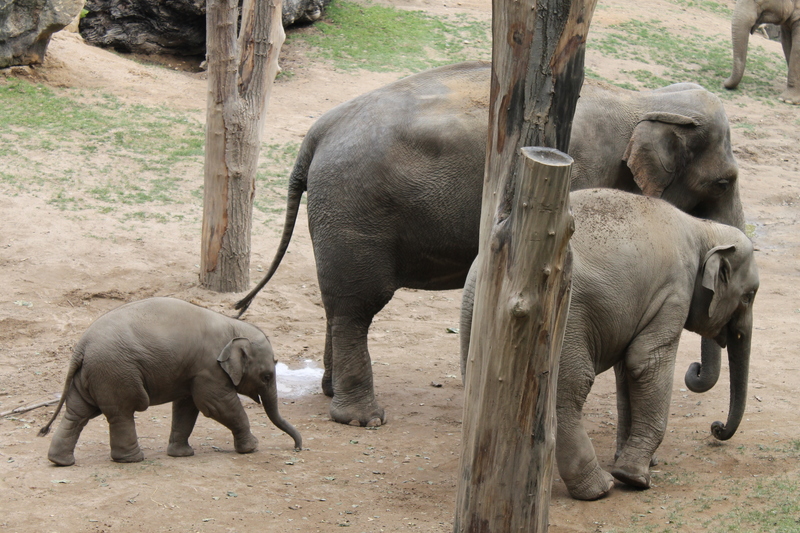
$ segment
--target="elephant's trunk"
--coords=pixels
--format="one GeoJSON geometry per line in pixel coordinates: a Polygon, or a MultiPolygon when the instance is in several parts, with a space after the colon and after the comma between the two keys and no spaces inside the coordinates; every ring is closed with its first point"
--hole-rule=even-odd
{"type": "Polygon", "coordinates": [[[703,337],[701,343],[701,363],[694,362],[689,367],[685,375],[685,383],[688,389],[696,393],[702,393],[711,389],[716,383],[720,375],[721,363],[721,350],[718,344],[714,340],[703,337]]]}
{"type": "Polygon", "coordinates": [[[265,387],[260,393],[260,398],[266,414],[272,423],[277,427],[292,437],[294,441],[296,451],[302,450],[302,438],[298,430],[295,428],[280,415],[278,408],[277,388],[274,381],[271,386],[265,387]]]}
{"type": "Polygon", "coordinates": [[[750,35],[757,25],[758,15],[756,4],[753,0],[738,0],[733,15],[731,28],[733,51],[733,63],[732,74],[724,83],[725,88],[730,89],[735,89],[741,81],[744,71],[746,62],[749,39],[750,35]]]}
{"type": "Polygon", "coordinates": [[[728,350],[730,373],[730,405],[727,421],[724,425],[718,421],[714,422],[711,427],[712,434],[719,440],[727,440],[734,435],[743,417],[746,405],[751,345],[752,323],[752,307],[748,307],[745,311],[733,318],[727,327],[728,350]]]}

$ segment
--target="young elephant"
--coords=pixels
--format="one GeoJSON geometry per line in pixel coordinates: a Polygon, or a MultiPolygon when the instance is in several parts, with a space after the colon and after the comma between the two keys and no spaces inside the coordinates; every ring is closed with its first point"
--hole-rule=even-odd
{"type": "Polygon", "coordinates": [[[295,449],[300,450],[303,443],[299,432],[279,415],[273,350],[266,335],[255,326],[176,299],[168,298],[152,298],[124,305],[102,316],[89,327],[74,349],[61,399],[52,418],[38,435],[45,436],[66,401],[66,413],[52,440],[47,458],[58,466],[74,465],[74,449],[81,432],[88,421],[102,413],[108,419],[112,460],[119,462],[136,462],[144,460],[135,429],[134,412],[146,410],[149,406],[172,402],[172,425],[167,453],[174,457],[191,456],[194,452],[188,441],[199,412],[221,423],[233,432],[235,450],[240,454],[256,451],[258,440],[250,431],[248,418],[238,397],[241,393],[262,404],[270,420],[294,439],[295,449]]]}
{"type": "MultiPolygon", "coordinates": [[[[730,409],[726,425],[715,421],[711,429],[717,439],[726,440],[736,432],[745,410],[752,324],[752,304],[759,282],[752,243],[739,229],[695,218],[663,201],[609,189],[591,189],[571,193],[570,201],[574,216],[572,291],[558,374],[556,458],[560,474],[573,498],[589,500],[604,496],[613,486],[613,478],[642,489],[650,486],[649,464],[665,433],[668,418],[674,368],[679,339],[683,328],[728,347],[731,389],[730,409]],[[582,408],[596,376],[614,366],[617,380],[618,425],[616,461],[610,475],[599,467],[593,446],[581,422],[582,408]]],[[[462,299],[462,374],[471,371],[472,361],[467,361],[476,275],[476,260],[468,276],[462,299]]]]}

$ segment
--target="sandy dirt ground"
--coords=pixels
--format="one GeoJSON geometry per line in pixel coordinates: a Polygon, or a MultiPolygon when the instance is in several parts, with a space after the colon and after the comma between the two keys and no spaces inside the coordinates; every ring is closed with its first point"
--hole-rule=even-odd
{"type": "MultiPolygon", "coordinates": [[[[316,385],[308,395],[281,398],[281,413],[303,433],[305,450],[293,452],[290,438],[271,425],[258,404],[244,400],[260,446],[256,454],[236,455],[227,429],[201,416],[191,438],[197,455],[179,459],[166,456],[171,406],[155,406],[136,417],[144,463],[115,465],[109,458],[107,425],[101,416],[88,424],[77,447],[75,467],[55,468],[46,458],[49,438],[36,438],[37,431],[53,413],[53,406],[0,418],[0,531],[40,532],[61,531],[329,531],[345,526],[356,532],[452,531],[464,396],[458,369],[458,338],[447,329],[457,327],[460,291],[436,292],[401,290],[376,318],[369,336],[378,401],[386,408],[390,423],[375,430],[336,424],[328,419],[328,401],[316,385]]],[[[683,369],[699,358],[699,337],[686,333],[679,351],[668,432],[659,450],[652,489],[640,492],[619,485],[607,498],[594,502],[572,501],[560,479],[554,480],[549,518],[552,532],[663,531],[800,531],[800,513],[796,505],[800,475],[800,365],[796,356],[800,339],[800,159],[800,108],[738,96],[726,101],[747,221],[754,229],[762,283],[757,297],[748,408],[737,435],[723,444],[710,437],[710,423],[726,417],[728,405],[727,362],[718,386],[702,396],[687,391],[682,381],[683,369]]],[[[92,320],[124,302],[155,295],[176,296],[228,314],[239,295],[209,293],[198,286],[200,215],[187,212],[184,219],[124,226],[110,213],[61,211],[36,194],[0,192],[0,412],[55,397],[61,390],[72,346],[92,320]]],[[[205,75],[142,64],[86,45],[75,35],[58,33],[52,41],[45,65],[28,76],[49,86],[113,94],[124,102],[166,106],[205,120],[205,75]]],[[[246,317],[269,333],[279,359],[293,369],[321,363],[325,327],[307,224],[303,210],[289,252],[273,281],[259,295],[246,317]]],[[[284,48],[282,63],[295,73],[276,82],[269,110],[267,142],[299,142],[314,120],[336,104],[397,79],[402,73],[339,72],[326,64],[306,60],[300,46],[284,48]]],[[[610,0],[596,12],[591,31],[600,31],[616,22],[663,13],[662,21],[678,33],[684,24],[705,25],[711,33],[728,36],[728,21],[659,0],[638,7],[628,0],[610,0]]],[[[612,374],[599,376],[585,410],[585,421],[603,466],[613,463],[616,415],[612,374]]],[[[253,280],[258,279],[276,247],[281,215],[269,220],[258,213],[253,236],[253,280]]],[[[401,5],[436,13],[461,11],[488,21],[491,8],[489,1],[441,2],[411,0],[401,5]]],[[[625,66],[589,53],[586,65],[608,79],[619,79],[625,66]]],[[[780,44],[755,37],[760,45],[780,54],[780,44]]],[[[774,80],[776,97],[786,80],[774,80]]],[[[192,168],[197,180],[202,180],[202,168],[192,168]]]]}

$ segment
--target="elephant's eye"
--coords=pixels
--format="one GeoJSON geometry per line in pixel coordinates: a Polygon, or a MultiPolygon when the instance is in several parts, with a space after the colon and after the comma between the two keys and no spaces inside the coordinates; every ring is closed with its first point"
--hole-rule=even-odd
{"type": "Polygon", "coordinates": [[[730,185],[730,180],[726,179],[721,179],[715,182],[715,186],[718,190],[722,191],[726,191],[730,185]]]}
{"type": "Polygon", "coordinates": [[[262,381],[266,382],[270,382],[272,379],[273,374],[269,372],[268,372],[262,375],[262,381]]]}
{"type": "Polygon", "coordinates": [[[741,300],[742,304],[746,305],[750,305],[752,303],[755,294],[752,292],[744,294],[741,298],[741,300]]]}

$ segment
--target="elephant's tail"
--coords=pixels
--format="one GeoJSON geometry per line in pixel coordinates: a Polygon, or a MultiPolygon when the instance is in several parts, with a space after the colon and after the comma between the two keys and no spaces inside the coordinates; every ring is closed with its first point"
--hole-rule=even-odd
{"type": "Polygon", "coordinates": [[[53,415],[46,425],[40,429],[37,436],[42,437],[48,434],[51,426],[59,414],[62,407],[66,400],[67,395],[73,380],[75,374],[81,367],[83,363],[83,352],[82,347],[80,344],[75,350],[71,358],[63,390],[59,402],[53,415]]]}
{"type": "Polygon", "coordinates": [[[259,291],[263,288],[275,273],[285,254],[293,233],[303,193],[307,190],[307,179],[308,171],[314,151],[304,144],[299,155],[289,179],[287,199],[287,207],[283,231],[279,245],[268,271],[255,288],[250,291],[247,295],[235,304],[235,309],[240,310],[237,318],[241,317],[246,311],[259,291]]]}

